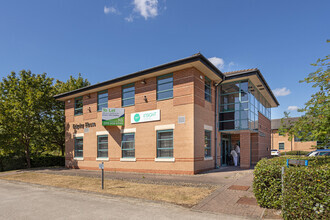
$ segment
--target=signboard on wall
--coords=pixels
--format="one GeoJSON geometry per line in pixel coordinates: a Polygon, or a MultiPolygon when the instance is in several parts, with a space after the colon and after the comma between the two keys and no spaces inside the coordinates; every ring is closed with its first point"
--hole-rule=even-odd
{"type": "Polygon", "coordinates": [[[160,111],[159,109],[157,110],[148,111],[142,112],[132,113],[131,116],[131,123],[138,123],[154,121],[159,121],[160,119],[160,111]]]}
{"type": "Polygon", "coordinates": [[[102,125],[105,126],[124,126],[125,124],[125,109],[123,108],[102,108],[102,125]]]}

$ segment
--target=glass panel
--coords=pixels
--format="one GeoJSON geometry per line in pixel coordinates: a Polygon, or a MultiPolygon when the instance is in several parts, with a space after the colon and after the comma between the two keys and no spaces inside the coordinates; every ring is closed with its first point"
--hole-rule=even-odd
{"type": "Polygon", "coordinates": [[[220,106],[220,111],[223,112],[230,111],[234,111],[235,109],[235,104],[230,104],[226,105],[220,106]]]}
{"type": "Polygon", "coordinates": [[[135,91],[133,90],[134,91],[125,92],[123,89],[123,93],[122,97],[123,99],[132,98],[135,96],[135,91]]]}
{"type": "Polygon", "coordinates": [[[239,92],[239,86],[236,85],[232,83],[228,83],[228,84],[221,85],[221,95],[229,93],[239,92]]]}
{"type": "Polygon", "coordinates": [[[133,98],[131,99],[123,100],[122,102],[122,106],[127,106],[136,104],[135,103],[135,99],[133,98]]]}
{"type": "Polygon", "coordinates": [[[241,82],[241,85],[240,86],[242,91],[245,91],[243,92],[248,93],[248,83],[246,80],[245,82],[241,82]]]}
{"type": "Polygon", "coordinates": [[[122,142],[122,149],[134,149],[134,142],[122,142]]]}
{"type": "Polygon", "coordinates": [[[244,92],[241,92],[241,101],[248,101],[248,93],[244,92]]]}
{"type": "Polygon", "coordinates": [[[161,157],[173,157],[173,149],[158,149],[157,153],[159,154],[156,156],[161,157]]]}
{"type": "Polygon", "coordinates": [[[123,158],[132,157],[134,158],[135,156],[135,150],[123,150],[122,152],[122,156],[123,158]]]}
{"type": "Polygon", "coordinates": [[[170,76],[158,77],[158,82],[156,83],[161,84],[173,82],[173,78],[170,74],[170,76]]]}
{"type": "Polygon", "coordinates": [[[245,119],[243,120],[248,119],[248,111],[246,110],[244,111],[240,111],[240,114],[241,118],[239,119],[245,119]]]}
{"type": "Polygon", "coordinates": [[[98,151],[97,156],[98,157],[108,157],[108,151],[98,151]]]}
{"type": "Polygon", "coordinates": [[[173,83],[167,83],[165,84],[158,84],[157,86],[157,90],[160,92],[166,90],[174,89],[173,88],[173,83]]]}
{"type": "Polygon", "coordinates": [[[220,100],[221,104],[234,103],[240,102],[239,101],[239,93],[233,93],[235,94],[224,95],[220,97],[220,100]]]}
{"type": "Polygon", "coordinates": [[[162,100],[161,99],[173,98],[173,91],[168,91],[164,92],[159,92],[157,95],[157,99],[160,100],[158,99],[162,100]]]}
{"type": "Polygon", "coordinates": [[[240,121],[241,123],[241,129],[248,129],[248,120],[242,120],[240,121]]]}
{"type": "Polygon", "coordinates": [[[235,121],[231,121],[227,122],[220,122],[220,130],[231,130],[235,129],[235,121]]]}

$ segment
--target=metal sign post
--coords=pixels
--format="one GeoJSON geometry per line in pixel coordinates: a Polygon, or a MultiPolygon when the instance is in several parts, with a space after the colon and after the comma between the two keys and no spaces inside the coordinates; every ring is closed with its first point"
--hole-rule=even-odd
{"type": "Polygon", "coordinates": [[[103,161],[100,165],[99,163],[99,169],[101,169],[102,173],[101,177],[102,185],[102,191],[104,188],[104,163],[103,161]]]}

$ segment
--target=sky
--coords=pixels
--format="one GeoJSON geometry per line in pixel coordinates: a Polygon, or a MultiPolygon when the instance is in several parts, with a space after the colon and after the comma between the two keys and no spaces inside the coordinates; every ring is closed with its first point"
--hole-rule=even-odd
{"type": "Polygon", "coordinates": [[[272,118],[282,118],[284,110],[290,112],[290,116],[299,116],[298,108],[302,108],[316,90],[308,84],[298,82],[317,69],[309,64],[329,54],[330,44],[325,42],[330,36],[330,0],[292,0],[288,1],[274,0],[159,0],[61,0],[54,1],[33,0],[2,0],[0,4],[0,80],[13,71],[30,70],[36,74],[47,73],[49,77],[65,81],[72,75],[77,77],[79,72],[93,84],[187,57],[200,52],[224,72],[258,67],[280,103],[279,107],[272,109],[272,118]]]}

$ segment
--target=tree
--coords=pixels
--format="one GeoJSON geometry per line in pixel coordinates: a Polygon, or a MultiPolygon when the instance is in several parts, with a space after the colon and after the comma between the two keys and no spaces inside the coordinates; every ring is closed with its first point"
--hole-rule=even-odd
{"type": "Polygon", "coordinates": [[[49,101],[53,95],[53,89],[52,87],[53,79],[48,77],[44,74],[36,75],[24,70],[19,73],[19,77],[13,72],[0,83],[0,114],[1,140],[2,148],[8,151],[24,152],[26,157],[27,166],[31,168],[31,163],[30,159],[31,153],[31,146],[38,146],[38,142],[42,141],[42,137],[46,135],[45,130],[43,130],[44,124],[51,115],[51,111],[52,107],[49,101]]]}
{"type": "Polygon", "coordinates": [[[294,129],[294,124],[295,122],[290,117],[288,112],[284,112],[284,116],[281,120],[281,125],[279,129],[279,133],[284,134],[282,135],[288,136],[288,139],[291,143],[291,151],[293,150],[292,141],[294,136],[294,132],[293,127],[294,129]]]}
{"type": "MultiPolygon", "coordinates": [[[[51,148],[51,144],[57,146],[61,151],[62,156],[64,156],[65,146],[65,125],[64,102],[58,101],[52,98],[52,117],[48,118],[47,125],[44,129],[46,129],[48,134],[45,138],[45,142],[48,146],[48,148],[51,148]]],[[[54,95],[60,94],[81,88],[90,85],[90,82],[82,77],[80,73],[77,79],[72,76],[65,82],[57,80],[54,86],[54,95]]]]}
{"type": "Polygon", "coordinates": [[[330,91],[330,56],[327,56],[323,59],[318,59],[316,63],[311,65],[319,68],[314,72],[310,73],[305,79],[299,82],[311,83],[313,88],[317,88],[319,90],[314,94],[312,95],[310,100],[305,104],[304,108],[298,110],[299,112],[303,112],[304,114],[299,120],[295,122],[293,127],[288,130],[296,136],[306,141],[311,140],[317,141],[321,144],[316,147],[320,147],[329,146],[330,140],[330,97],[329,99],[330,91]]]}

